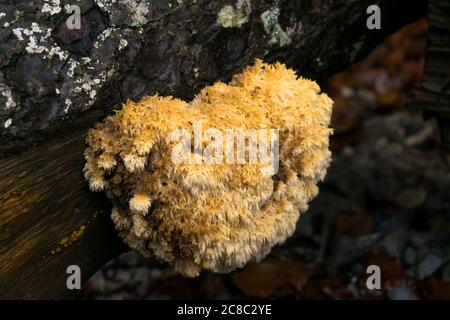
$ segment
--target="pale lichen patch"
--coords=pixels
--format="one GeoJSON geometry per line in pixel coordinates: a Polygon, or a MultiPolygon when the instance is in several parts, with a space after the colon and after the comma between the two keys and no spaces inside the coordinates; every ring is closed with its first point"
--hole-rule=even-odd
{"type": "MultiPolygon", "coordinates": [[[[6,17],[6,13],[2,12],[0,12],[0,21],[3,20],[4,17],[6,17]]],[[[10,26],[10,22],[7,21],[3,23],[3,27],[6,28],[10,26]]]]}
{"type": "Polygon", "coordinates": [[[121,50],[125,48],[128,44],[127,40],[125,39],[121,39],[119,43],[119,45],[118,49],[121,50]]]}
{"type": "Polygon", "coordinates": [[[229,5],[224,6],[219,12],[217,18],[217,24],[223,27],[223,28],[240,27],[244,24],[248,22],[251,11],[251,0],[238,0],[234,8],[233,6],[229,5]]]}
{"type": "Polygon", "coordinates": [[[61,11],[61,9],[60,0],[45,0],[44,4],[41,10],[41,12],[45,13],[49,13],[50,15],[54,15],[60,13],[61,11]]]}
{"type": "Polygon", "coordinates": [[[66,98],[64,103],[65,103],[64,113],[67,114],[71,105],[72,105],[72,101],[68,98],[66,98]]]}
{"type": "Polygon", "coordinates": [[[33,22],[29,28],[16,28],[12,30],[14,35],[16,36],[19,41],[25,41],[27,37],[27,43],[25,49],[28,53],[34,54],[38,54],[47,53],[43,57],[44,59],[49,58],[56,56],[62,61],[65,61],[68,57],[68,52],[62,49],[58,46],[49,41],[51,35],[52,29],[50,28],[44,29],[35,22],[33,22]]]}
{"type": "Polygon", "coordinates": [[[6,120],[4,124],[5,129],[6,129],[11,126],[12,122],[12,119],[10,118],[6,120]]]}
{"type": "Polygon", "coordinates": [[[75,72],[75,68],[78,66],[79,62],[73,59],[70,59],[68,62],[68,66],[67,74],[69,77],[73,77],[75,72]]]}
{"type": "Polygon", "coordinates": [[[5,99],[6,97],[5,105],[5,109],[7,110],[16,107],[16,103],[13,98],[12,96],[12,92],[10,88],[0,83],[0,93],[5,99]]]}
{"type": "Polygon", "coordinates": [[[278,21],[280,13],[279,8],[274,7],[264,12],[260,15],[265,31],[270,37],[269,44],[277,44],[282,47],[291,44],[292,40],[288,33],[283,30],[278,21]]]}
{"type": "Polygon", "coordinates": [[[147,0],[110,0],[96,0],[97,5],[102,9],[106,11],[111,14],[114,12],[126,12],[129,17],[129,25],[134,27],[138,27],[143,25],[148,22],[147,16],[149,13],[149,1],[147,0]]]}
{"type": "Polygon", "coordinates": [[[16,28],[12,30],[13,34],[17,37],[19,41],[24,41],[23,35],[22,34],[23,28],[16,28]]]}
{"type": "Polygon", "coordinates": [[[48,54],[49,57],[58,56],[61,61],[63,61],[67,60],[69,56],[68,52],[62,49],[58,46],[55,46],[51,48],[48,54]]]}
{"type": "Polygon", "coordinates": [[[6,21],[3,25],[4,28],[6,28],[16,23],[19,19],[21,15],[21,12],[17,10],[14,11],[14,16],[13,20],[10,21],[6,21]]]}

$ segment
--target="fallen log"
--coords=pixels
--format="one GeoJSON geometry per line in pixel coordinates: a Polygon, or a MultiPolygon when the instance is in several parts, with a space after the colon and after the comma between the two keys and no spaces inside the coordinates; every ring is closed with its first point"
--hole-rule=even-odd
{"type": "Polygon", "coordinates": [[[108,1],[79,1],[82,14],[82,31],[67,30],[65,23],[67,16],[61,8],[18,5],[22,13],[13,19],[12,8],[0,3],[0,12],[6,12],[8,26],[0,34],[4,45],[0,47],[0,88],[7,108],[1,111],[0,161],[0,298],[58,298],[75,296],[77,290],[69,290],[66,285],[68,265],[80,265],[83,280],[87,279],[103,264],[125,249],[117,237],[109,218],[109,204],[102,195],[91,193],[82,175],[85,130],[119,107],[123,101],[157,93],[189,99],[204,86],[219,80],[226,80],[258,57],[270,62],[280,60],[303,75],[320,81],[366,55],[388,34],[424,15],[424,1],[357,1],[232,1],[215,0],[190,2],[173,1],[150,4],[137,15],[122,14],[130,9],[108,1]],[[368,31],[366,7],[377,3],[382,11],[382,29],[368,31]],[[26,34],[48,29],[46,36],[57,44],[35,43],[26,34]]]}

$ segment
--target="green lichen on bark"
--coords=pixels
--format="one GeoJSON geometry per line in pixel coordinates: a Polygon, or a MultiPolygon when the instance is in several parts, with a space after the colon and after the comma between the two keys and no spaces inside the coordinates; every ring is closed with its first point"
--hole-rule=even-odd
{"type": "Polygon", "coordinates": [[[279,8],[274,7],[266,11],[261,14],[261,19],[266,33],[270,35],[269,43],[273,45],[277,44],[282,47],[291,44],[292,40],[286,32],[282,28],[279,23],[278,19],[280,14],[279,8]]]}

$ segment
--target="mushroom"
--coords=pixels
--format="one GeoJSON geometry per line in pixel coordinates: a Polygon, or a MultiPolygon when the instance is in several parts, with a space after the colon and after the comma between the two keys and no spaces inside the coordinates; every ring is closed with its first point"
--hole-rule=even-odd
{"type": "Polygon", "coordinates": [[[218,82],[205,88],[189,103],[172,97],[150,96],[137,102],[129,101],[118,111],[89,131],[86,140],[88,146],[85,152],[86,163],[84,173],[92,191],[104,191],[114,204],[111,216],[120,235],[129,246],[147,257],[154,257],[173,266],[176,271],[192,278],[205,269],[217,272],[229,272],[251,261],[259,261],[268,254],[274,245],[282,243],[294,232],[300,213],[307,211],[308,203],[318,192],[317,182],[324,178],[332,155],[328,148],[331,131],[329,125],[333,101],[313,81],[296,76],[295,72],[280,63],[268,64],[256,59],[255,64],[246,68],[239,74],[235,75],[229,84],[218,82]]]}

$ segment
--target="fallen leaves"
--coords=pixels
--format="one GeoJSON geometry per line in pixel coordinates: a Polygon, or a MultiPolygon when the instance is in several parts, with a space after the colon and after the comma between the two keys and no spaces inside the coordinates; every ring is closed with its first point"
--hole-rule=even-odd
{"type": "MultiPolygon", "coordinates": [[[[387,38],[385,42],[362,61],[353,65],[345,72],[335,75],[328,80],[325,90],[333,97],[334,102],[333,114],[331,122],[336,134],[334,140],[344,139],[348,142],[348,136],[359,138],[354,134],[362,120],[368,111],[387,112],[398,110],[404,107],[409,90],[416,83],[422,79],[425,60],[424,56],[426,47],[425,36],[428,28],[426,20],[422,19],[405,27],[395,34],[387,38]]],[[[335,143],[335,145],[345,145],[345,143],[335,143]]],[[[363,136],[359,135],[360,141],[363,136]]]]}

